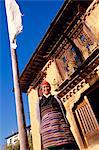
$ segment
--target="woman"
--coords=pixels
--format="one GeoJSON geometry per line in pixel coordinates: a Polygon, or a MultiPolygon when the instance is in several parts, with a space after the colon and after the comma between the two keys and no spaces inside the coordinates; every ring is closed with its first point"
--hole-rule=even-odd
{"type": "Polygon", "coordinates": [[[76,144],[73,136],[70,130],[70,126],[66,118],[66,112],[64,107],[61,101],[56,96],[52,95],[51,94],[51,88],[50,84],[46,81],[44,80],[41,84],[42,92],[43,96],[40,98],[39,103],[39,107],[40,125],[40,133],[42,141],[43,150],[75,150],[77,149],[77,145],[76,144]]]}

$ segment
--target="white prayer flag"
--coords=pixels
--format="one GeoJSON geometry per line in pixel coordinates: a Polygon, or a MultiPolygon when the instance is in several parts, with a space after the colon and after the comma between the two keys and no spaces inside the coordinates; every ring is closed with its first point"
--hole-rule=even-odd
{"type": "Polygon", "coordinates": [[[19,7],[15,0],[5,0],[6,13],[7,17],[8,27],[9,32],[10,44],[11,48],[16,48],[17,46],[15,40],[16,36],[21,32],[23,28],[22,23],[22,18],[21,17],[22,15],[20,11],[19,7]]]}

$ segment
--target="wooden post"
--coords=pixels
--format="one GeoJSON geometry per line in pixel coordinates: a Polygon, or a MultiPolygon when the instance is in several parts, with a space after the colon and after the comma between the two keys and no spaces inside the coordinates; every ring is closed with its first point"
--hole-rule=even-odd
{"type": "Polygon", "coordinates": [[[17,60],[16,49],[12,49],[11,47],[11,51],[12,65],[13,76],[14,84],[14,90],[15,94],[16,106],[17,119],[18,125],[19,136],[20,146],[20,150],[29,150],[28,140],[27,135],[26,129],[25,118],[22,99],[22,94],[20,89],[19,78],[18,62],[17,60]]]}

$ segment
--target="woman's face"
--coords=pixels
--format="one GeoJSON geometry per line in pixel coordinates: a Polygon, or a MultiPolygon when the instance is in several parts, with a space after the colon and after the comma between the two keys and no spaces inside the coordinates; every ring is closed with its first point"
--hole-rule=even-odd
{"type": "Polygon", "coordinates": [[[46,95],[50,94],[51,88],[49,85],[42,85],[42,93],[46,95]]]}

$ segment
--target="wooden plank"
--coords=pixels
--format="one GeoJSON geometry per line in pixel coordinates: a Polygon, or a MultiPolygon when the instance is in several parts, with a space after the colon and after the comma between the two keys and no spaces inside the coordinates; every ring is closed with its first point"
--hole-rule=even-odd
{"type": "Polygon", "coordinates": [[[79,109],[80,113],[80,117],[85,131],[85,134],[89,132],[89,128],[87,123],[86,120],[85,115],[82,108],[79,109]]]}
{"type": "Polygon", "coordinates": [[[88,123],[92,132],[93,132],[95,128],[93,122],[92,116],[90,114],[90,107],[89,109],[88,104],[84,109],[87,115],[86,118],[87,116],[88,123]]]}

